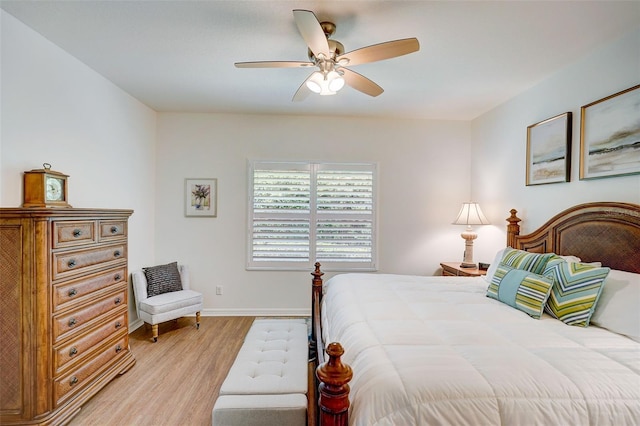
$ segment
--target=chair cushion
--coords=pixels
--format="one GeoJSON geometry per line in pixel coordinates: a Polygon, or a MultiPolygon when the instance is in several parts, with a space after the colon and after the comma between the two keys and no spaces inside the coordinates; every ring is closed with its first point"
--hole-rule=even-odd
{"type": "Polygon", "coordinates": [[[139,309],[153,315],[160,314],[193,305],[202,304],[203,300],[202,294],[191,290],[179,290],[165,293],[152,297],[146,299],[140,303],[139,309]]]}
{"type": "Polygon", "coordinates": [[[172,262],[172,263],[150,267],[142,268],[147,281],[147,294],[149,298],[163,293],[179,291],[183,289],[180,274],[177,266],[177,262],[172,262]]]}

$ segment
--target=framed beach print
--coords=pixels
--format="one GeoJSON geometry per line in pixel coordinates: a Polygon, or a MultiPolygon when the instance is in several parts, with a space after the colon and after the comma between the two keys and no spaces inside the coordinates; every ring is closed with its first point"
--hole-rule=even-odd
{"type": "Polygon", "coordinates": [[[560,182],[570,181],[572,112],[566,112],[527,127],[526,174],[526,186],[560,182]]]}
{"type": "Polygon", "coordinates": [[[580,167],[580,179],[591,179],[640,173],[640,85],[638,85],[581,107],[580,167]]]}
{"type": "Polygon", "coordinates": [[[187,178],[185,181],[185,216],[190,217],[217,217],[217,179],[213,178],[187,178]]]}

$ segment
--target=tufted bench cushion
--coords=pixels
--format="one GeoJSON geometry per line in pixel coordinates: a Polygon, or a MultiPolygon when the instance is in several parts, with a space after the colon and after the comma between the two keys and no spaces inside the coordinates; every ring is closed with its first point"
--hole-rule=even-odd
{"type": "Polygon", "coordinates": [[[220,395],[214,406],[212,414],[212,422],[213,426],[232,425],[276,424],[281,425],[305,425],[307,402],[308,334],[305,319],[259,319],[254,321],[232,366],[220,390],[220,395]]]}

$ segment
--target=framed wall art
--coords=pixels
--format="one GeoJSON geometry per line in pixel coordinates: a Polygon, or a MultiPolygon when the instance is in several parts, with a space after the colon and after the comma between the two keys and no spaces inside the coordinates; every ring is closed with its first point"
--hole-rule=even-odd
{"type": "Polygon", "coordinates": [[[640,173],[640,84],[581,107],[580,167],[580,179],[590,179],[614,176],[627,175],[640,173]]]}
{"type": "Polygon", "coordinates": [[[566,112],[527,127],[526,174],[526,186],[560,182],[568,182],[570,178],[571,150],[572,112],[566,112]]]}
{"type": "Polygon", "coordinates": [[[217,217],[217,179],[213,178],[187,178],[185,181],[185,216],[190,217],[217,217]]]}

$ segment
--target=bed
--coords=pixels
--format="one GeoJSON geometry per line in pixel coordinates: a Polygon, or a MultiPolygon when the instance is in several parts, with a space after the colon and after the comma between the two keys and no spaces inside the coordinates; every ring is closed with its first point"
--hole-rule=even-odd
{"type": "MultiPolygon", "coordinates": [[[[507,221],[507,250],[498,252],[487,277],[426,277],[380,274],[340,274],[323,283],[319,263],[312,275],[312,344],[316,346],[318,407],[311,417],[323,425],[399,425],[412,424],[531,425],[535,424],[608,425],[640,425],[640,218],[640,205],[599,202],[579,205],[559,213],[537,230],[527,235],[520,235],[519,219],[513,209],[507,221]],[[559,320],[545,312],[537,319],[521,307],[487,296],[491,284],[522,273],[521,269],[507,267],[506,252],[529,258],[546,259],[544,269],[562,268],[601,274],[603,284],[593,301],[594,307],[583,325],[561,311],[552,310],[559,320]]],[[[554,292],[552,287],[542,304],[551,303],[554,292]]],[[[550,275],[528,273],[544,281],[550,275]]]]}

